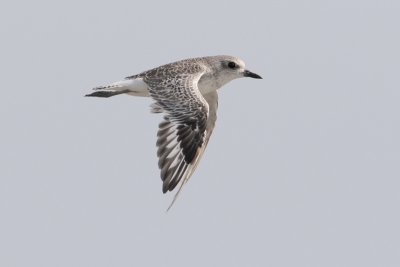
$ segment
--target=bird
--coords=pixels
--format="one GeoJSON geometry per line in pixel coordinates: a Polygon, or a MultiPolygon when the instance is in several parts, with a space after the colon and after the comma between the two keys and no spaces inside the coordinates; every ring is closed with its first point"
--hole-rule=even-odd
{"type": "Polygon", "coordinates": [[[122,94],[143,97],[150,97],[153,101],[151,108],[152,113],[163,113],[163,119],[158,127],[156,147],[157,146],[158,165],[162,182],[162,190],[164,194],[175,189],[180,184],[167,210],[171,208],[182,189],[194,172],[204,152],[214,128],[217,117],[218,97],[217,90],[236,78],[248,77],[262,80],[261,76],[246,69],[244,61],[237,57],[225,55],[220,55],[185,59],[160,66],[125,78],[109,85],[92,88],[95,91],[85,96],[90,97],[99,97],[106,98],[122,94]]]}

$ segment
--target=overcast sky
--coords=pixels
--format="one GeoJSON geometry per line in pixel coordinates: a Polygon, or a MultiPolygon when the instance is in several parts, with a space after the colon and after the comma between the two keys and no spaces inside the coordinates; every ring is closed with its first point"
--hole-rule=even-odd
{"type": "Polygon", "coordinates": [[[400,50],[400,5],[398,1],[349,0],[343,1],[292,0],[282,1],[176,1],[61,1],[3,1],[0,10],[0,66],[2,87],[0,101],[0,266],[61,267],[150,266],[316,266],[400,266],[400,140],[400,50]],[[185,58],[220,54],[234,55],[243,59],[248,69],[263,76],[264,80],[238,79],[221,89],[217,125],[202,161],[173,208],[165,213],[173,194],[162,195],[155,147],[157,126],[162,117],[149,113],[150,99],[119,96],[107,99],[83,98],[91,89],[166,63],[185,58]]]}

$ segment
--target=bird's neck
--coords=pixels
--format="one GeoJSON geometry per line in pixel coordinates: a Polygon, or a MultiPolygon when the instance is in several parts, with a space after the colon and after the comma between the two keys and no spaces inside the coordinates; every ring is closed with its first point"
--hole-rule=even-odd
{"type": "Polygon", "coordinates": [[[221,77],[217,77],[210,74],[204,74],[201,78],[198,83],[198,87],[200,91],[202,94],[209,93],[215,91],[219,89],[231,80],[229,79],[222,79],[221,77]]]}

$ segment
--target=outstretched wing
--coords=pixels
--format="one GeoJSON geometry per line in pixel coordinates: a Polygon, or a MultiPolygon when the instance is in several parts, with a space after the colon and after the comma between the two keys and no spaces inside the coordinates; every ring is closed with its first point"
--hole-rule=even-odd
{"type": "Polygon", "coordinates": [[[160,123],[159,127],[157,144],[158,148],[157,154],[159,158],[158,164],[161,171],[161,178],[163,182],[163,192],[172,191],[181,181],[181,188],[187,181],[193,172],[206,145],[211,132],[208,127],[209,121],[209,105],[198,89],[197,83],[204,72],[201,68],[196,69],[192,69],[192,72],[183,74],[179,72],[174,76],[162,75],[166,73],[152,73],[145,76],[144,81],[148,84],[150,95],[156,102],[153,106],[153,112],[165,114],[163,122],[160,123]]]}

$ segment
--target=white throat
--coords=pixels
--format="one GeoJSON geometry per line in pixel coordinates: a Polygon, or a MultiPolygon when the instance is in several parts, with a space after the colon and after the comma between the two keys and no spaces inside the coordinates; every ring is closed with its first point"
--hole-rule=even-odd
{"type": "Polygon", "coordinates": [[[218,75],[204,74],[200,79],[198,83],[198,87],[201,93],[204,94],[209,93],[215,91],[219,89],[223,86],[237,77],[235,77],[224,75],[218,75]]]}

